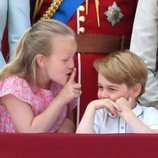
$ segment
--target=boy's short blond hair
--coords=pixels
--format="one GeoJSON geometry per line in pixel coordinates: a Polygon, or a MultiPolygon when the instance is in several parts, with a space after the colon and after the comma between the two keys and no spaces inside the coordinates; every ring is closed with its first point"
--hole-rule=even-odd
{"type": "Polygon", "coordinates": [[[147,79],[147,68],[145,64],[141,58],[128,50],[122,50],[113,53],[102,59],[99,59],[94,62],[94,66],[97,72],[100,73],[107,78],[110,82],[114,83],[119,84],[125,83],[128,87],[131,87],[138,83],[140,84],[142,89],[140,94],[139,97],[145,91],[145,87],[147,79]]]}

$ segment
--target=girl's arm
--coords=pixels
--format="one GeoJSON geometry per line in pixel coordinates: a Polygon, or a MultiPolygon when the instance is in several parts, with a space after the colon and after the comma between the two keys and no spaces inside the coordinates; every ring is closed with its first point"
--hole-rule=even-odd
{"type": "Polygon", "coordinates": [[[32,109],[30,105],[22,101],[21,101],[12,95],[7,95],[1,98],[1,102],[2,100],[4,107],[5,105],[10,115],[12,120],[16,127],[19,133],[20,132],[48,132],[53,125],[56,121],[61,111],[63,110],[64,106],[71,102],[74,98],[78,98],[80,96],[81,92],[81,85],[74,82],[75,75],[76,71],[72,71],[74,72],[72,73],[69,80],[63,88],[59,93],[47,107],[47,108],[38,115],[36,116],[34,116],[32,109]]]}
{"type": "Polygon", "coordinates": [[[45,110],[38,115],[36,116],[34,116],[31,106],[28,104],[19,100],[13,96],[11,95],[7,95],[2,98],[3,103],[6,107],[10,115],[12,120],[16,127],[19,133],[20,132],[27,132],[31,133],[36,132],[45,132],[49,131],[52,126],[55,122],[59,115],[65,104],[63,100],[56,97],[45,110]]]}

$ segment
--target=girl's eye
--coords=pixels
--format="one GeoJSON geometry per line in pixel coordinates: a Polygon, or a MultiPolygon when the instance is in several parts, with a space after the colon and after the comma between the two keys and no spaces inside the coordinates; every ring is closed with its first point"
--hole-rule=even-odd
{"type": "Polygon", "coordinates": [[[70,59],[64,59],[61,61],[66,62],[70,59]]]}
{"type": "Polygon", "coordinates": [[[68,62],[69,60],[73,60],[74,62],[75,55],[71,56],[73,57],[68,57],[62,60],[64,62],[68,62]]]}

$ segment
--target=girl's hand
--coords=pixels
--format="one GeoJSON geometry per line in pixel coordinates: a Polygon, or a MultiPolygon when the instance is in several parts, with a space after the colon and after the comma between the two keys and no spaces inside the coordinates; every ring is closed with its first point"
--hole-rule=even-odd
{"type": "Polygon", "coordinates": [[[60,96],[60,99],[63,99],[64,103],[68,103],[72,100],[79,97],[80,96],[82,91],[81,90],[81,84],[75,82],[76,68],[74,68],[68,81],[65,85],[61,91],[58,95],[59,98],[60,96]]]}

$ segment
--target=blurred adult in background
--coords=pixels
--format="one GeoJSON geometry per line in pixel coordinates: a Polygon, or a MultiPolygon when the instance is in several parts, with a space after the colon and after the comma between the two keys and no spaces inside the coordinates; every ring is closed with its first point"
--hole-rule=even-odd
{"type": "Polygon", "coordinates": [[[9,52],[9,56],[13,53],[17,42],[24,32],[31,26],[30,21],[30,0],[1,0],[0,3],[0,26],[1,24],[0,31],[0,70],[6,63],[6,62],[4,58],[4,53],[2,49],[2,42],[4,31],[7,23],[8,29],[8,38],[9,52]]]}
{"type": "Polygon", "coordinates": [[[131,41],[130,49],[135,53],[142,58],[147,65],[148,71],[148,79],[146,87],[145,92],[141,97],[139,101],[142,105],[155,106],[158,108],[158,86],[157,65],[157,58],[158,38],[158,0],[140,0],[137,7],[136,14],[133,27],[133,31],[131,41]]]}

